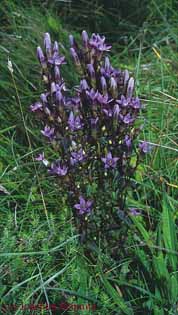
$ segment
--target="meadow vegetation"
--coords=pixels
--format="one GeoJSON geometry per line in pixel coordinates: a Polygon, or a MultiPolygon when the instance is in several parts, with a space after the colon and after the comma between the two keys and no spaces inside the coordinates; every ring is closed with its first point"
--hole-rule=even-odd
{"type": "MultiPolygon", "coordinates": [[[[0,305],[16,304],[13,314],[21,314],[20,305],[25,304],[58,304],[62,302],[77,304],[97,304],[96,314],[100,315],[115,314],[178,315],[178,241],[177,233],[178,213],[177,153],[178,149],[177,136],[178,132],[177,117],[178,96],[177,83],[178,76],[177,47],[178,41],[176,1],[144,1],[138,10],[138,1],[127,11],[124,4],[120,10],[116,1],[112,1],[112,9],[107,7],[107,1],[78,1],[78,5],[57,1],[42,2],[34,1],[3,1],[0,10],[1,25],[0,38],[0,117],[1,124],[0,133],[0,211],[1,215],[0,226],[0,305]],[[40,78],[40,67],[36,57],[36,47],[42,43],[44,32],[50,32],[52,38],[63,44],[62,50],[67,57],[67,66],[63,68],[63,75],[68,85],[76,83],[78,78],[69,55],[68,35],[72,32],[77,39],[83,29],[92,32],[104,34],[113,47],[111,58],[114,67],[130,70],[136,81],[136,95],[140,96],[143,106],[144,128],[139,140],[146,140],[152,144],[152,151],[138,167],[134,180],[135,190],[127,192],[130,206],[141,209],[141,215],[136,216],[119,214],[120,228],[117,232],[118,242],[113,250],[99,237],[88,244],[81,244],[75,226],[72,212],[66,202],[67,196],[59,189],[58,185],[34,158],[45,149],[49,155],[53,153],[51,147],[47,145],[40,133],[40,123],[34,118],[29,109],[31,104],[37,100],[43,88],[40,78]]],[[[91,314],[95,312],[78,310],[78,314],[91,314]]],[[[42,310],[40,314],[53,314],[50,310],[42,310]]],[[[71,309],[63,314],[74,314],[71,309]]],[[[114,229],[110,235],[115,237],[114,229]]]]}

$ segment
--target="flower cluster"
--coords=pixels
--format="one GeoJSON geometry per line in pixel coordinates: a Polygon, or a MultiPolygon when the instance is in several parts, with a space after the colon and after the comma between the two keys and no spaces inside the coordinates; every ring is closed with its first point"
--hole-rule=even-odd
{"type": "MultiPolygon", "coordinates": [[[[129,180],[133,175],[139,162],[140,156],[148,152],[148,145],[143,141],[139,146],[136,140],[141,128],[136,125],[142,105],[138,97],[134,97],[134,80],[127,70],[114,69],[108,56],[111,46],[105,43],[105,37],[93,33],[90,39],[87,32],[82,31],[82,45],[78,44],[73,36],[69,35],[70,51],[71,57],[81,78],[79,84],[71,89],[67,88],[61,73],[61,68],[66,63],[65,58],[61,53],[57,42],[52,43],[48,32],[44,37],[44,50],[37,48],[37,56],[41,65],[43,81],[46,89],[41,95],[39,100],[30,107],[32,112],[35,112],[43,124],[42,135],[50,142],[57,153],[57,160],[48,162],[42,154],[39,159],[48,167],[49,173],[59,178],[65,190],[69,191],[73,208],[81,217],[93,213],[92,208],[105,207],[114,191],[115,200],[110,203],[110,208],[116,205],[124,210],[125,204],[125,191],[129,184],[129,180]],[[98,188],[92,191],[93,184],[98,188]],[[135,165],[131,162],[134,157],[135,165]]],[[[103,212],[100,217],[105,217],[103,212]]]]}

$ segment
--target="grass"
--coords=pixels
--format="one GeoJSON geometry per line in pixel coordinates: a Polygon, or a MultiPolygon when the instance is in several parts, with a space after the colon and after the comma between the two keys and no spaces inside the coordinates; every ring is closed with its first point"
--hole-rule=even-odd
{"type": "MultiPolygon", "coordinates": [[[[132,222],[126,234],[125,221],[122,222],[118,243],[113,253],[99,239],[87,248],[81,246],[78,241],[78,236],[73,225],[72,215],[65,202],[66,196],[61,194],[57,185],[48,177],[34,160],[45,144],[39,134],[39,128],[29,112],[29,106],[38,96],[42,88],[39,82],[39,68],[36,58],[36,46],[41,42],[44,31],[50,31],[53,37],[59,40],[67,46],[69,21],[61,22],[54,10],[30,6],[21,7],[13,1],[4,2],[0,12],[2,19],[0,54],[1,71],[0,76],[0,117],[1,121],[0,138],[0,198],[1,226],[0,277],[0,306],[16,304],[16,308],[8,313],[21,314],[20,305],[29,304],[58,304],[65,301],[74,304],[97,304],[96,314],[122,314],[173,315],[177,314],[178,281],[177,270],[178,263],[177,230],[178,215],[177,206],[177,153],[178,149],[177,138],[177,101],[178,97],[177,84],[178,68],[176,46],[178,42],[176,26],[177,14],[171,1],[151,1],[148,7],[148,13],[145,23],[137,28],[138,32],[128,31],[128,45],[123,47],[123,43],[114,42],[115,53],[112,59],[114,64],[133,72],[137,80],[136,92],[140,95],[145,106],[142,115],[146,118],[144,131],[140,140],[146,139],[155,145],[152,153],[138,169],[135,180],[136,189],[133,194],[129,193],[128,198],[130,205],[142,208],[142,216],[129,218],[132,222]],[[13,63],[13,75],[7,68],[8,57],[13,63]]],[[[67,76],[69,84],[77,79],[73,76],[71,63],[63,76],[67,76]]],[[[39,314],[49,314],[53,311],[39,310],[39,314]]],[[[78,311],[79,314],[92,314],[92,311],[78,311]]],[[[74,314],[73,310],[63,311],[63,314],[74,314]]]]}

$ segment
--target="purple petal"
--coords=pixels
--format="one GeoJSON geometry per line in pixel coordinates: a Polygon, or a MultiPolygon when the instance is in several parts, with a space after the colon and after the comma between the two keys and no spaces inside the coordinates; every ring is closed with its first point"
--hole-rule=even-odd
{"type": "Polygon", "coordinates": [[[36,103],[31,105],[30,108],[31,111],[34,112],[42,109],[43,106],[42,105],[40,102],[36,102],[36,103]]]}
{"type": "Polygon", "coordinates": [[[140,213],[139,209],[133,208],[128,209],[130,210],[130,214],[133,216],[137,216],[141,215],[141,211],[140,213]]]}
{"type": "Polygon", "coordinates": [[[109,160],[112,159],[112,155],[111,152],[108,152],[107,157],[105,157],[109,160]]]}
{"type": "Polygon", "coordinates": [[[75,208],[78,210],[80,210],[81,207],[80,204],[75,204],[74,207],[75,208]]]}

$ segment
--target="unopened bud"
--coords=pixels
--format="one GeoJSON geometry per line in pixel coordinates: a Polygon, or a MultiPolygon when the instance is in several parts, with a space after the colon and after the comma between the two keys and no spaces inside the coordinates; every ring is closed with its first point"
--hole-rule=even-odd
{"type": "Polygon", "coordinates": [[[44,45],[46,52],[47,56],[50,57],[51,55],[51,41],[50,34],[49,33],[45,33],[44,40],[44,45]]]}
{"type": "Polygon", "coordinates": [[[63,96],[60,90],[59,89],[56,93],[56,100],[59,105],[63,102],[63,96]]]}
{"type": "Polygon", "coordinates": [[[107,72],[110,68],[110,62],[109,57],[106,56],[105,59],[105,69],[107,72]]]}
{"type": "Polygon", "coordinates": [[[59,51],[59,46],[57,41],[55,41],[53,47],[53,51],[54,53],[58,53],[59,51]]]}
{"type": "Polygon", "coordinates": [[[52,94],[56,92],[56,86],[55,82],[52,82],[51,85],[51,92],[52,94]]]}
{"type": "Polygon", "coordinates": [[[116,81],[114,77],[111,77],[110,82],[110,88],[111,94],[113,98],[117,98],[118,94],[117,82],[116,81]]]}
{"type": "Polygon", "coordinates": [[[127,91],[127,95],[125,95],[129,98],[131,98],[133,93],[134,87],[134,81],[133,77],[131,77],[128,82],[127,91]]]}
{"type": "Polygon", "coordinates": [[[38,46],[37,49],[37,57],[43,69],[45,69],[47,66],[45,57],[42,50],[40,46],[38,46]]]}
{"type": "Polygon", "coordinates": [[[94,89],[96,85],[95,72],[94,68],[92,64],[88,64],[87,67],[91,80],[91,84],[94,89]]]}
{"type": "Polygon", "coordinates": [[[107,85],[106,80],[104,76],[102,76],[101,79],[101,85],[104,96],[107,92],[107,85]]]}
{"type": "Polygon", "coordinates": [[[74,48],[72,48],[74,47],[70,48],[70,52],[75,64],[78,66],[80,66],[80,61],[78,56],[74,48]]]}
{"type": "Polygon", "coordinates": [[[80,87],[81,91],[87,91],[85,90],[89,89],[89,87],[87,81],[84,79],[82,79],[80,83],[80,87]]]}
{"type": "Polygon", "coordinates": [[[76,43],[74,38],[73,35],[69,35],[69,41],[70,45],[72,48],[76,47],[76,43]]]}
{"type": "Polygon", "coordinates": [[[88,46],[88,40],[89,40],[87,32],[84,30],[83,29],[82,36],[83,44],[86,49],[88,46]]]}
{"type": "Polygon", "coordinates": [[[55,66],[54,71],[55,81],[58,83],[61,79],[60,70],[58,66],[55,66]]]}

